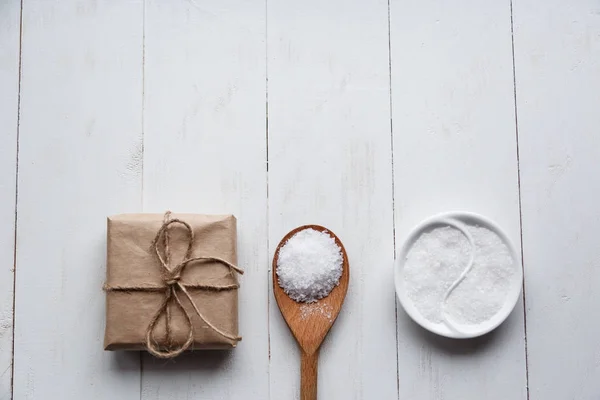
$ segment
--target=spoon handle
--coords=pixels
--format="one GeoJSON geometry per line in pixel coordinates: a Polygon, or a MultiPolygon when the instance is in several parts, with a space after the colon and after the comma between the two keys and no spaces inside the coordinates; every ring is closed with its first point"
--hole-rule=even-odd
{"type": "Polygon", "coordinates": [[[317,382],[318,360],[319,350],[317,349],[314,353],[308,354],[302,350],[301,361],[301,400],[317,400],[317,382]]]}

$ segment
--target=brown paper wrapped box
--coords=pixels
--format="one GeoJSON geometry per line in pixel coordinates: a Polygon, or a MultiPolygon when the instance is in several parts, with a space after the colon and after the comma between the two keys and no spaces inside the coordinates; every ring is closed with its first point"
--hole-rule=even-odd
{"type": "Polygon", "coordinates": [[[146,350],[147,336],[151,322],[156,317],[152,338],[158,347],[182,347],[191,333],[193,337],[190,349],[219,349],[235,347],[239,338],[230,339],[217,332],[210,325],[234,337],[238,336],[238,290],[209,290],[215,287],[238,286],[236,272],[225,264],[211,259],[190,263],[183,268],[174,289],[175,294],[165,307],[165,312],[158,314],[169,292],[168,279],[156,251],[160,251],[167,265],[172,268],[186,258],[186,251],[190,245],[189,257],[212,257],[221,259],[232,264],[236,264],[236,218],[231,215],[221,216],[186,214],[169,214],[170,218],[185,222],[168,224],[167,228],[168,242],[156,236],[165,223],[164,214],[127,214],[108,217],[107,238],[106,324],[104,346],[106,350],[146,350]],[[190,333],[185,313],[172,301],[176,297],[187,312],[193,325],[190,333]],[[200,318],[188,298],[188,294],[208,324],[200,318]],[[167,313],[170,319],[169,338],[167,338],[167,313]],[[185,224],[194,232],[192,242],[185,224]],[[157,242],[163,247],[154,247],[157,242]],[[133,291],[126,288],[138,288],[133,291]],[[198,287],[205,284],[206,288],[198,287]]]}

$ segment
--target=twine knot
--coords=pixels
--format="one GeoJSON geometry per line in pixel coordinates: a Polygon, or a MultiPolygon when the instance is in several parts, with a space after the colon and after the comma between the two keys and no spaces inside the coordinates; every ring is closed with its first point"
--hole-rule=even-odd
{"type": "Polygon", "coordinates": [[[180,275],[176,275],[176,276],[169,277],[169,278],[164,281],[164,282],[167,286],[171,287],[178,283],[180,281],[181,277],[180,275]]]}

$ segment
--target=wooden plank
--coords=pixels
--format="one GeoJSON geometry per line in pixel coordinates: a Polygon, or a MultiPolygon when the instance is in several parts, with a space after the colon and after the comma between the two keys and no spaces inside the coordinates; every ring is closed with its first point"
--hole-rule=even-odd
{"type": "Polygon", "coordinates": [[[14,254],[15,202],[17,145],[19,70],[20,24],[20,0],[10,0],[4,2],[0,10],[0,168],[0,324],[0,399],[10,399],[12,395],[11,385],[12,375],[13,335],[13,302],[14,254]]]}
{"type": "MultiPolygon", "coordinates": [[[[440,0],[392,0],[391,7],[392,92],[394,141],[396,244],[400,247],[410,230],[425,217],[445,211],[470,211],[482,214],[496,221],[507,233],[518,249],[520,242],[519,203],[511,41],[510,1],[468,1],[460,6],[440,0]]],[[[437,399],[480,398],[501,400],[526,398],[526,377],[523,306],[520,301],[510,318],[495,332],[479,339],[466,341],[444,340],[426,332],[413,323],[402,309],[398,308],[398,334],[399,390],[401,399],[437,399]]]]}
{"type": "Polygon", "coordinates": [[[104,294],[101,289],[105,274],[105,252],[106,216],[115,213],[140,210],[141,206],[141,185],[142,25],[143,9],[141,1],[119,1],[90,2],[81,0],[50,2],[43,0],[26,0],[23,11],[23,30],[16,294],[14,399],[140,399],[140,354],[103,352],[104,294]]]}
{"type": "MultiPolygon", "coordinates": [[[[303,1],[280,0],[267,2],[268,33],[269,165],[269,238],[271,256],[280,239],[290,230],[303,224],[318,224],[330,228],[344,243],[349,257],[350,279],[348,294],[337,321],[323,344],[319,362],[319,399],[391,399],[397,397],[397,387],[394,290],[392,285],[393,233],[390,121],[389,108],[388,10],[386,1],[303,1]]],[[[298,399],[300,379],[300,353],[274,302],[270,303],[271,366],[270,371],[271,399],[298,399]]]]}
{"type": "Polygon", "coordinates": [[[197,0],[165,3],[159,0],[149,0],[146,5],[145,36],[145,98],[144,211],[161,212],[167,210],[213,214],[232,213],[238,218],[238,264],[247,272],[240,278],[239,307],[240,332],[244,340],[232,351],[198,352],[184,355],[173,362],[144,357],[142,399],[266,399],[268,395],[268,325],[267,316],[268,290],[267,219],[265,104],[266,99],[265,22],[264,2],[232,0],[216,2],[197,0]]]}
{"type": "Polygon", "coordinates": [[[597,289],[600,284],[600,249],[597,232],[600,227],[598,160],[600,156],[600,28],[600,6],[597,1],[585,0],[566,2],[552,0],[541,3],[529,0],[514,0],[516,78],[522,196],[524,260],[526,276],[527,326],[530,400],[587,399],[598,398],[600,383],[596,378],[600,371],[599,352],[600,325],[595,320],[598,302],[597,289]]]}

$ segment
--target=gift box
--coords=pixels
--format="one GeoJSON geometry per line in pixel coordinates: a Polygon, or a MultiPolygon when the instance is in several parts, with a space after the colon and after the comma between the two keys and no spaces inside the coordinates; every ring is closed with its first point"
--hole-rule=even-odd
{"type": "Polygon", "coordinates": [[[238,334],[238,273],[243,273],[236,265],[236,218],[231,215],[220,216],[189,214],[168,214],[126,214],[109,217],[107,228],[107,278],[104,287],[106,294],[106,325],[104,346],[106,350],[146,350],[158,357],[168,358],[173,357],[188,349],[221,349],[235,347],[240,338],[238,334]]]}

